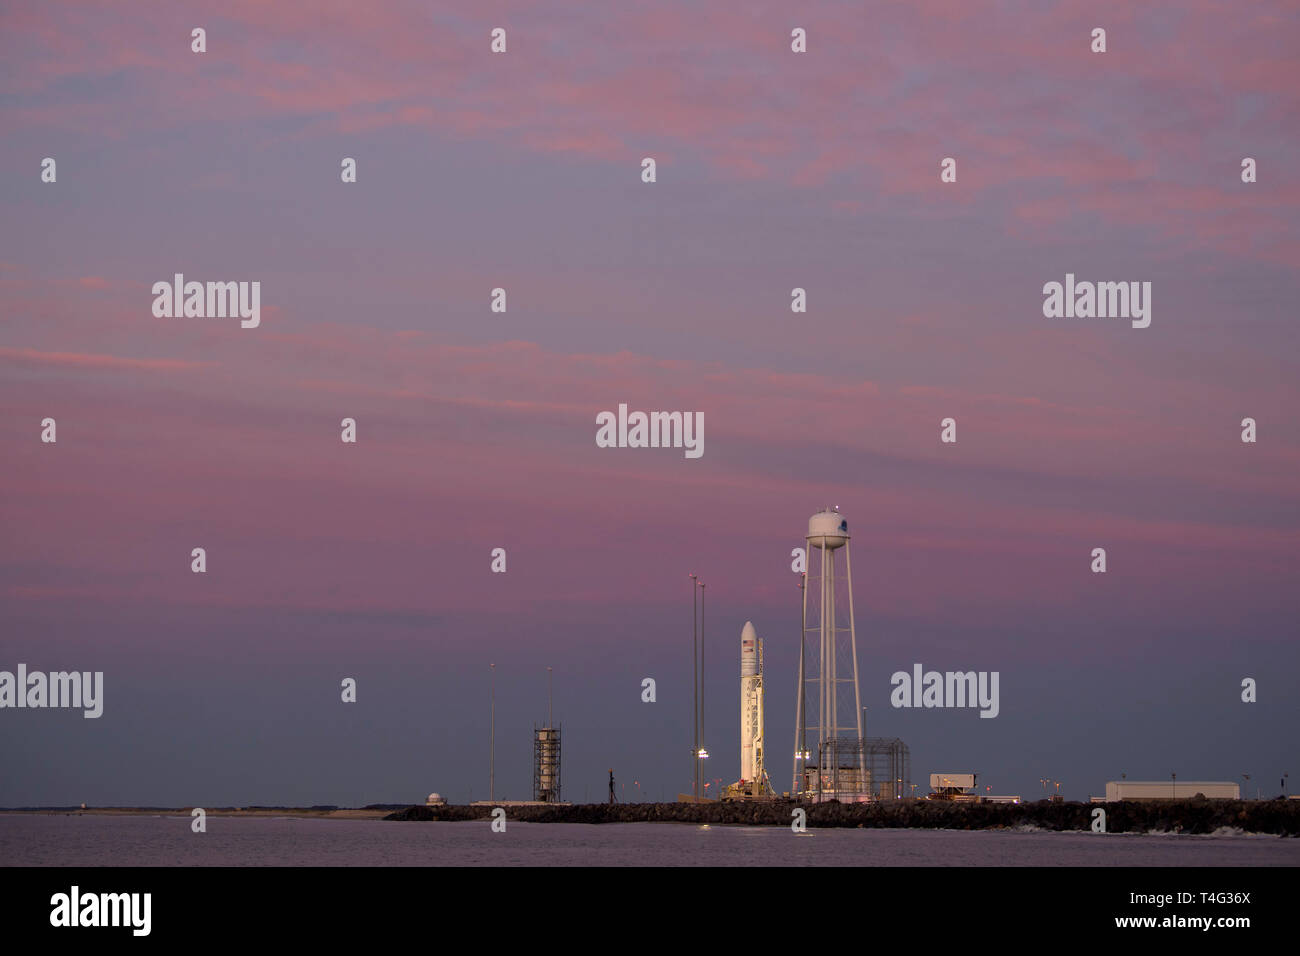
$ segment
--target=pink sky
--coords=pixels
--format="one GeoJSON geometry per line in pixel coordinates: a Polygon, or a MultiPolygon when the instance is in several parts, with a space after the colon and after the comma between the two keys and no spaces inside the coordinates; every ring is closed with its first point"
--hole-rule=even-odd
{"type": "MultiPolygon", "coordinates": [[[[6,450],[0,522],[0,610],[25,628],[0,639],[2,657],[58,655],[65,613],[93,607],[109,660],[118,646],[169,654],[175,633],[114,623],[159,606],[214,622],[220,614],[346,614],[462,615],[479,631],[455,636],[455,662],[478,673],[477,640],[536,651],[514,621],[541,614],[580,630],[586,609],[637,608],[628,646],[661,649],[677,641],[686,571],[708,575],[724,633],[752,617],[777,640],[795,612],[790,557],[813,510],[838,503],[853,524],[859,614],[878,649],[897,625],[938,655],[978,630],[969,660],[1079,661],[1081,643],[1127,660],[1139,646],[1166,661],[1180,631],[1203,638],[1249,621],[1230,671],[1294,664],[1297,577],[1296,264],[1300,259],[1300,190],[1291,174],[1300,106],[1300,24],[1293,6],[939,3],[714,5],[629,3],[598,9],[493,3],[352,5],[236,4],[47,4],[0,13],[5,72],[0,314],[0,443],[6,450]],[[1069,273],[1086,280],[1153,282],[1153,324],[1043,318],[1041,286],[1069,273]],[[261,281],[262,324],[152,316],[150,286],[179,272],[191,279],[261,281]],[[595,415],[619,407],[703,412],[706,454],[595,447],[595,415]],[[1024,651],[1026,619],[1070,621],[1061,649],[1024,651]],[[1108,578],[1087,571],[1095,546],[1109,549],[1108,578]],[[493,26],[508,28],[508,54],[487,52],[493,26]],[[491,548],[508,549],[508,574],[488,573],[491,548]],[[357,157],[359,183],[339,182],[341,157],[357,157]],[[791,27],[808,29],[809,53],[790,53],[791,27]],[[1108,53],[1088,52],[1092,27],[1108,29],[1108,53]],[[958,158],[958,183],[938,181],[942,157],[958,158]],[[641,157],[658,159],[658,183],[639,182],[641,157]],[[188,571],[194,546],[208,548],[209,573],[188,571]],[[189,30],[206,26],[208,53],[190,53],[189,30]],[[808,289],[809,313],[790,313],[792,287],[808,289]],[[358,420],[359,443],[339,442],[341,418],[358,420]],[[495,286],[509,290],[505,316],[487,309],[495,286]],[[939,443],[943,418],[958,420],[958,444],[939,443]],[[40,182],[42,157],[58,159],[58,183],[40,182]],[[38,441],[44,417],[58,420],[57,445],[38,441]],[[1258,160],[1259,182],[1240,181],[1242,157],[1258,160]],[[1239,441],[1245,416],[1258,420],[1259,442],[1239,441]]],[[[268,668],[312,647],[307,634],[265,638],[268,668]]],[[[568,629],[548,646],[558,660],[597,639],[568,629]]]]}

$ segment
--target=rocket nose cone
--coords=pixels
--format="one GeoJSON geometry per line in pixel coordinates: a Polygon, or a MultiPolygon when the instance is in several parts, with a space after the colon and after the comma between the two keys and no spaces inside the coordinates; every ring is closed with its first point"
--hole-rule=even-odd
{"type": "Polygon", "coordinates": [[[756,639],[756,631],[752,622],[747,621],[742,630],[742,640],[751,640],[756,639]]]}

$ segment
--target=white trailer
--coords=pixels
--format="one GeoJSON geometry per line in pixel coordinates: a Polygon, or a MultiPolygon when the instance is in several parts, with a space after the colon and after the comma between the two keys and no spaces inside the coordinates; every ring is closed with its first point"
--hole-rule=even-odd
{"type": "Polygon", "coordinates": [[[1142,801],[1190,799],[1200,794],[1210,799],[1240,800],[1240,788],[1238,784],[1229,782],[1184,781],[1132,781],[1107,781],[1106,788],[1106,803],[1128,800],[1142,801]]]}
{"type": "Polygon", "coordinates": [[[975,788],[976,774],[964,772],[948,772],[944,773],[931,773],[930,778],[930,786],[933,791],[950,790],[967,790],[975,788]]]}

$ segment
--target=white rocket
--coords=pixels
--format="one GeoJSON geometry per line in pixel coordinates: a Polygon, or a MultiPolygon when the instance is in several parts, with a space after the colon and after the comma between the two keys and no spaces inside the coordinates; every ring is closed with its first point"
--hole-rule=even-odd
{"type": "Polygon", "coordinates": [[[747,622],[741,632],[741,782],[766,784],[766,776],[764,768],[764,720],[762,644],[751,621],[747,622]]]}

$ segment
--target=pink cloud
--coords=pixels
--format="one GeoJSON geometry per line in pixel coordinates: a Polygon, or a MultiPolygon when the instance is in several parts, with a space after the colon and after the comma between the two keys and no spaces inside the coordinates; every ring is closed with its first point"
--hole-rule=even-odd
{"type": "Polygon", "coordinates": [[[41,351],[33,349],[21,349],[0,347],[0,359],[7,359],[17,364],[66,366],[82,368],[113,369],[129,369],[163,371],[191,370],[215,366],[216,362],[172,359],[155,359],[122,357],[98,354],[41,351]]]}
{"type": "Polygon", "coordinates": [[[1296,190],[1256,187],[1257,197],[1241,197],[1261,220],[1218,242],[1186,226],[1233,201],[1229,169],[1221,191],[1179,185],[1181,178],[1210,183],[1213,174],[1188,167],[1204,151],[1206,130],[1217,130],[1252,149],[1265,145],[1300,112],[1300,65],[1293,54],[1300,31],[1294,18],[1266,5],[1245,13],[1214,3],[1192,2],[1160,16],[1080,0],[1011,11],[927,0],[881,5],[867,21],[850,9],[815,5],[804,12],[811,52],[790,53],[788,8],[774,2],[739,9],[630,2],[577,21],[530,7],[478,5],[472,15],[451,17],[417,4],[393,3],[370,9],[323,5],[231,3],[210,28],[209,54],[188,53],[188,31],[174,15],[131,24],[102,9],[52,3],[6,14],[6,27],[32,39],[15,60],[20,94],[45,95],[69,77],[130,76],[151,108],[133,109],[63,97],[57,108],[17,105],[7,116],[10,125],[58,124],[114,136],[177,114],[222,116],[228,121],[291,117],[300,121],[296,135],[357,134],[389,126],[422,127],[452,136],[619,163],[644,155],[700,155],[719,176],[823,188],[840,176],[857,188],[942,209],[965,206],[990,188],[1022,190],[1037,179],[1051,182],[1055,198],[1023,197],[1003,214],[1015,227],[1041,231],[1080,213],[1159,229],[1166,240],[1286,261],[1299,247],[1296,190]],[[505,57],[488,54],[487,26],[508,22],[513,47],[505,57]],[[940,188],[937,161],[950,154],[959,160],[959,184],[940,188]],[[1112,49],[1102,57],[1088,52],[1090,29],[1104,20],[1112,49]],[[1233,102],[1246,95],[1257,105],[1233,128],[1233,102]],[[312,57],[285,59],[287,47],[312,50],[312,57]],[[1148,121],[1175,110],[1180,122],[1148,121]],[[1104,101],[1115,116],[1092,113],[1104,101]]]}

